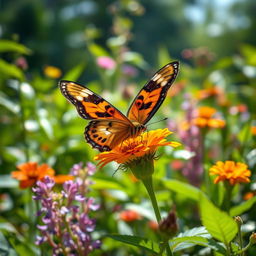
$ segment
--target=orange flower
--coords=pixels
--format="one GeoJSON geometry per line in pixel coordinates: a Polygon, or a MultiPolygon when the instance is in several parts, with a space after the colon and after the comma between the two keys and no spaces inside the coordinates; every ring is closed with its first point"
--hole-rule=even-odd
{"type": "Polygon", "coordinates": [[[50,167],[46,164],[43,164],[39,166],[36,162],[30,162],[22,164],[21,164],[17,166],[18,170],[11,173],[13,178],[14,178],[20,181],[20,188],[25,189],[23,188],[32,187],[38,180],[42,180],[45,176],[49,176],[53,177],[55,173],[55,171],[50,167]]]}
{"type": "Polygon", "coordinates": [[[243,197],[244,200],[248,200],[252,198],[256,195],[256,192],[247,192],[243,197]]]}
{"type": "Polygon", "coordinates": [[[256,126],[252,126],[251,128],[251,132],[253,136],[256,136],[256,126]]]}
{"type": "Polygon", "coordinates": [[[198,91],[196,97],[199,99],[205,99],[209,97],[216,96],[217,96],[223,93],[223,92],[220,88],[216,87],[210,87],[212,88],[208,88],[201,90],[198,91]]]}
{"type": "Polygon", "coordinates": [[[120,219],[126,222],[132,222],[138,220],[140,220],[142,218],[140,214],[137,212],[133,210],[125,210],[121,212],[119,216],[120,219]]]}
{"type": "Polygon", "coordinates": [[[169,90],[167,95],[170,97],[172,97],[180,93],[184,88],[187,83],[187,81],[186,80],[182,80],[182,81],[177,82],[176,81],[175,86],[172,87],[172,90],[169,90]]]}
{"type": "Polygon", "coordinates": [[[240,162],[235,163],[234,161],[227,161],[223,162],[219,161],[215,165],[210,168],[210,175],[217,175],[217,176],[214,181],[215,185],[216,184],[221,181],[229,181],[231,185],[234,185],[238,183],[246,183],[250,182],[251,171],[247,169],[249,167],[245,164],[240,162]]]}
{"type": "Polygon", "coordinates": [[[57,175],[53,177],[55,182],[55,183],[59,184],[63,184],[65,182],[69,180],[73,180],[74,178],[74,176],[70,175],[57,175]]]}
{"type": "Polygon", "coordinates": [[[166,128],[164,129],[160,129],[154,130],[147,132],[145,132],[134,138],[130,138],[124,141],[113,149],[111,151],[103,152],[95,156],[95,160],[99,160],[100,167],[104,166],[113,160],[119,164],[125,164],[137,159],[150,155],[154,155],[158,147],[163,146],[167,146],[176,147],[181,145],[180,143],[172,141],[168,142],[165,138],[172,133],[166,128]]]}
{"type": "Polygon", "coordinates": [[[193,124],[201,128],[207,128],[205,127],[214,128],[223,128],[225,125],[225,121],[220,119],[213,118],[213,116],[216,112],[216,109],[211,107],[205,106],[201,106],[203,107],[199,107],[197,111],[197,117],[192,120],[192,124],[193,124]]]}
{"type": "Polygon", "coordinates": [[[153,230],[153,231],[157,231],[159,228],[159,226],[157,222],[152,220],[151,219],[148,223],[149,228],[153,230]]]}
{"type": "Polygon", "coordinates": [[[176,159],[177,160],[173,160],[170,165],[172,166],[170,167],[174,170],[178,170],[182,169],[184,165],[183,161],[176,159]]]}
{"type": "Polygon", "coordinates": [[[45,76],[50,77],[48,78],[56,79],[60,77],[61,77],[62,73],[60,69],[56,67],[52,66],[47,66],[44,68],[44,72],[45,76]]]}

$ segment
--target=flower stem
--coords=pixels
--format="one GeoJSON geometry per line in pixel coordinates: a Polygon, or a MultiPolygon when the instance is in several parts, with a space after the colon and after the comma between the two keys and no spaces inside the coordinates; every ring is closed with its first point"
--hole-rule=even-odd
{"type": "Polygon", "coordinates": [[[151,177],[144,179],[142,179],[142,181],[147,191],[151,201],[154,211],[158,224],[160,223],[161,219],[161,217],[157,202],[154,191],[153,187],[152,176],[151,177]]]}
{"type": "MultiPolygon", "coordinates": [[[[239,227],[238,231],[239,243],[241,250],[243,249],[243,244],[242,237],[241,228],[239,227]]],[[[244,256],[244,251],[241,251],[240,256],[244,256]]]]}
{"type": "Polygon", "coordinates": [[[21,133],[22,133],[21,136],[23,140],[23,145],[24,147],[25,159],[27,163],[29,160],[29,154],[27,138],[27,133],[25,125],[26,118],[25,113],[25,106],[23,97],[23,93],[21,87],[22,86],[21,81],[18,87],[19,98],[20,108],[20,118],[22,130],[21,133]]]}
{"type": "Polygon", "coordinates": [[[233,187],[227,182],[224,183],[225,191],[225,195],[223,203],[223,205],[222,209],[226,211],[228,214],[230,210],[230,207],[231,199],[233,187]]]}
{"type": "MultiPolygon", "coordinates": [[[[147,191],[151,201],[154,211],[158,224],[159,224],[161,220],[161,215],[158,206],[154,191],[153,187],[152,176],[148,177],[144,179],[141,179],[147,191]]],[[[163,250],[166,249],[167,254],[168,256],[172,256],[173,255],[171,250],[169,246],[168,240],[163,242],[163,249],[161,250],[159,255],[162,255],[163,250]]]]}

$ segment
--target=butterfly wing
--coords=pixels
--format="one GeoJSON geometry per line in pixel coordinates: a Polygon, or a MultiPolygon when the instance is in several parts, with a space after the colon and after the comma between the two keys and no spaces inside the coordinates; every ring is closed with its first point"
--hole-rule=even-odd
{"type": "Polygon", "coordinates": [[[131,125],[132,124],[125,115],[124,115],[112,105],[101,97],[87,88],[79,84],[69,81],[63,80],[59,82],[59,86],[62,93],[71,103],[75,105],[77,110],[79,114],[82,118],[91,120],[94,119],[108,119],[121,120],[127,122],[131,125]]]}
{"type": "Polygon", "coordinates": [[[97,148],[100,151],[108,151],[110,150],[119,144],[130,136],[130,127],[129,123],[123,121],[117,120],[94,120],[89,123],[89,124],[85,129],[85,133],[84,133],[86,141],[90,144],[91,144],[93,148],[97,148]]]}
{"type": "Polygon", "coordinates": [[[146,124],[152,117],[161,105],[165,98],[168,90],[174,81],[178,73],[179,66],[179,62],[173,62],[166,65],[158,71],[155,74],[149,82],[145,84],[132,103],[128,111],[127,115],[130,120],[138,122],[142,124],[146,124]]]}
{"type": "Polygon", "coordinates": [[[79,114],[82,118],[92,120],[85,129],[85,133],[84,133],[86,141],[94,147],[101,151],[109,151],[124,140],[130,136],[130,131],[134,126],[131,121],[112,105],[101,97],[82,85],[73,82],[67,81],[60,81],[59,85],[62,93],[71,103],[75,105],[79,114]]]}

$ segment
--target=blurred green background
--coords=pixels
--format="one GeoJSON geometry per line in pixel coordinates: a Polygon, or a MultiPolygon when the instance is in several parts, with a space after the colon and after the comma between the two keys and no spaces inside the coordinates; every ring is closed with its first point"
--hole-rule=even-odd
{"type": "MultiPolygon", "coordinates": [[[[173,58],[181,60],[183,49],[205,46],[214,53],[216,58],[232,55],[239,52],[242,44],[250,44],[254,45],[256,40],[255,36],[256,22],[255,11],[256,5],[255,1],[246,0],[242,1],[236,0],[228,0],[224,1],[218,0],[209,1],[205,0],[181,0],[137,1],[132,0],[116,1],[42,1],[24,0],[8,1],[1,0],[0,33],[1,38],[16,40],[33,50],[33,54],[27,58],[30,69],[39,71],[43,65],[54,65],[66,71],[82,61],[90,61],[86,44],[93,38],[95,42],[103,47],[112,47],[123,40],[127,40],[127,46],[133,50],[140,53],[150,66],[156,65],[158,58],[158,49],[165,46],[173,58]],[[125,37],[118,41],[115,36],[125,37]]],[[[84,79],[88,79],[95,73],[92,67],[84,79]]]]}

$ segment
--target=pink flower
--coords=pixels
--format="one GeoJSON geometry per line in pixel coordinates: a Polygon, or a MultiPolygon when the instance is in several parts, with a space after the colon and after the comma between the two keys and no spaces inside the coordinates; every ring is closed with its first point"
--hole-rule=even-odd
{"type": "Polygon", "coordinates": [[[111,58],[107,56],[100,56],[102,57],[98,57],[97,60],[97,65],[102,68],[104,69],[111,70],[115,68],[116,64],[116,62],[111,58]]]}

